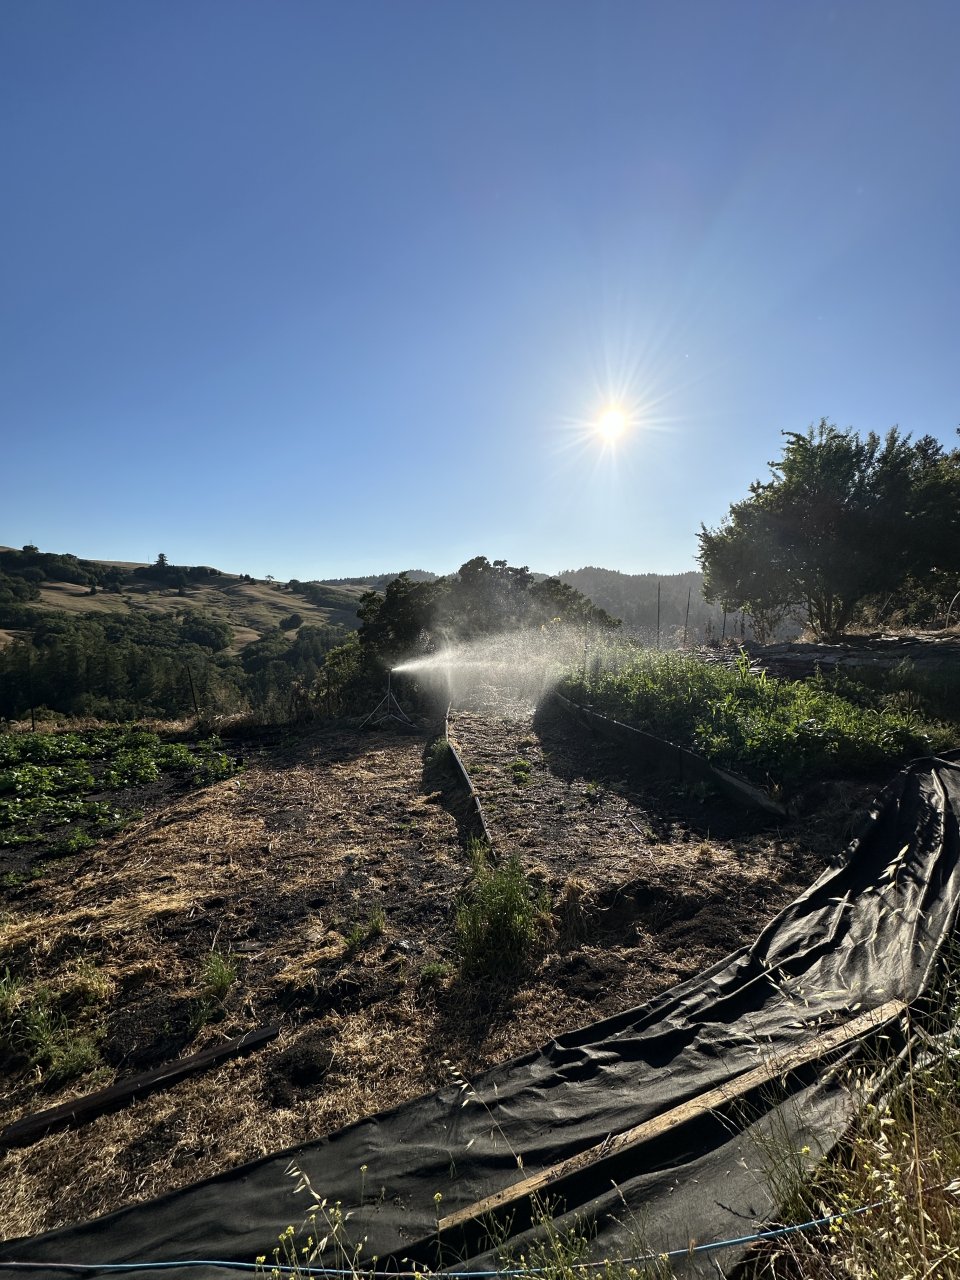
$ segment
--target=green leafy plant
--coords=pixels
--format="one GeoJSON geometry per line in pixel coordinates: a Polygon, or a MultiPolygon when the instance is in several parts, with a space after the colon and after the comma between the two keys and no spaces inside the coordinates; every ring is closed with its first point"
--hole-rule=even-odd
{"type": "Polygon", "coordinates": [[[203,785],[233,775],[236,766],[217,738],[209,738],[195,746],[163,742],[155,732],[133,726],[68,733],[0,733],[0,847],[14,847],[32,843],[56,857],[87,849],[95,838],[120,829],[136,813],[126,801],[89,800],[91,793],[129,792],[133,788],[150,785],[166,774],[178,775],[191,785],[203,785]],[[71,831],[56,830],[68,825],[71,831]]]}
{"type": "Polygon", "coordinates": [[[880,766],[949,745],[954,734],[949,727],[889,708],[878,698],[871,704],[865,695],[854,701],[821,677],[792,683],[753,673],[744,658],[731,669],[682,655],[638,649],[626,657],[620,652],[617,672],[606,665],[595,674],[571,673],[561,685],[561,692],[607,715],[698,751],[716,764],[746,774],[762,784],[794,788],[808,780],[843,774],[866,774],[880,766]]]}
{"type": "Polygon", "coordinates": [[[75,831],[59,839],[50,840],[47,847],[50,854],[56,857],[66,856],[80,852],[90,847],[95,843],[93,838],[84,831],[75,831]]]}
{"type": "Polygon", "coordinates": [[[532,767],[530,761],[522,757],[518,757],[512,761],[509,767],[511,772],[513,781],[516,786],[523,786],[529,783],[532,767]]]}

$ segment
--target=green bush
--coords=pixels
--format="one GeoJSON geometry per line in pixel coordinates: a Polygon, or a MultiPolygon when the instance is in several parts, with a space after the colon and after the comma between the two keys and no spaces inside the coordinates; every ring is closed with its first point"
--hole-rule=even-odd
{"type": "Polygon", "coordinates": [[[458,908],[455,923],[455,942],[461,976],[468,981],[502,981],[520,975],[528,966],[542,933],[541,920],[544,906],[526,878],[519,858],[515,853],[498,866],[491,865],[485,845],[476,841],[472,847],[473,873],[471,889],[458,908]]]}
{"type": "Polygon", "coordinates": [[[446,737],[441,736],[434,740],[428,749],[426,757],[428,765],[437,768],[445,767],[450,758],[450,745],[446,737]]]}
{"type": "Polygon", "coordinates": [[[614,671],[602,668],[568,677],[561,685],[561,691],[605,714],[702,753],[715,764],[745,773],[760,782],[793,787],[811,779],[832,775],[862,773],[949,745],[956,731],[945,725],[923,720],[915,711],[894,708],[877,696],[871,704],[864,695],[854,702],[821,677],[795,683],[752,673],[745,656],[731,669],[678,654],[638,651],[614,671]]]}

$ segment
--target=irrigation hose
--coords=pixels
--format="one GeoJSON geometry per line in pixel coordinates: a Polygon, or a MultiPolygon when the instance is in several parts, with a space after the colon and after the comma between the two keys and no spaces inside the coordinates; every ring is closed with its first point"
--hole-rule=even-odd
{"type": "MultiPolygon", "coordinates": [[[[403,1280],[434,1275],[456,1280],[495,1280],[533,1276],[546,1272],[548,1268],[526,1266],[519,1269],[507,1268],[483,1271],[427,1270],[367,1271],[361,1268],[345,1269],[271,1263],[251,1263],[209,1259],[112,1264],[44,1263],[9,1261],[0,1263],[0,1270],[61,1272],[85,1275],[98,1272],[114,1274],[187,1268],[212,1267],[230,1271],[259,1274],[266,1279],[277,1275],[297,1277],[302,1280],[403,1280]]],[[[848,1218],[864,1214],[885,1204],[885,1200],[802,1223],[717,1241],[623,1259],[624,1266],[691,1256],[727,1248],[773,1240],[796,1233],[838,1224],[848,1218]]],[[[606,1261],[574,1263],[570,1267],[586,1272],[609,1267],[606,1261]]]]}

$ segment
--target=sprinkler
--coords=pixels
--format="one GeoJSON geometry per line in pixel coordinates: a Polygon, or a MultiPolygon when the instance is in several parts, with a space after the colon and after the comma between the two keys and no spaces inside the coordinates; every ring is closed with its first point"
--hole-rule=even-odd
{"type": "Polygon", "coordinates": [[[391,689],[392,670],[387,673],[387,683],[385,695],[370,714],[362,722],[359,728],[363,728],[372,723],[379,725],[387,719],[395,720],[406,726],[415,727],[413,723],[403,710],[391,689]]]}

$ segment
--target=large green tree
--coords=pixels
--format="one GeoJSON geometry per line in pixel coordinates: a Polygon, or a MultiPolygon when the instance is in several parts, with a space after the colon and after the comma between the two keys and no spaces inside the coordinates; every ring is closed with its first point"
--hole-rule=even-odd
{"type": "Polygon", "coordinates": [[[490,561],[480,555],[463,564],[456,574],[430,582],[413,580],[405,573],[388,583],[383,594],[368,592],[361,597],[359,639],[365,655],[389,659],[430,651],[448,640],[466,640],[558,621],[577,626],[606,629],[618,626],[619,622],[594,605],[576,589],[550,578],[537,582],[527,566],[511,566],[504,560],[490,561]]]}
{"type": "Polygon", "coordinates": [[[884,437],[840,429],[824,420],[804,433],[783,433],[786,441],[781,459],[770,463],[772,479],[752,483],[748,497],[732,505],[725,521],[716,529],[700,528],[700,556],[706,598],[748,613],[761,640],[787,611],[795,611],[823,641],[837,639],[867,602],[903,591],[905,584],[960,571],[960,450],[947,454],[936,440],[926,435],[915,442],[894,428],[884,437]]]}

